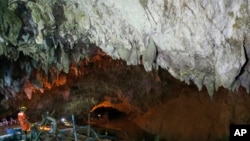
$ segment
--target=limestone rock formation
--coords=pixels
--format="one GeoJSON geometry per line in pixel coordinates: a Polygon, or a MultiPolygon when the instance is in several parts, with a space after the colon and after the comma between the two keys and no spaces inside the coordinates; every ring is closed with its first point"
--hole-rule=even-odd
{"type": "MultiPolygon", "coordinates": [[[[122,59],[126,61],[128,65],[133,65],[144,64],[145,70],[150,71],[159,67],[166,69],[176,78],[189,84],[191,81],[195,83],[200,91],[204,84],[209,92],[210,96],[221,86],[231,90],[243,85],[249,92],[249,65],[248,61],[250,40],[249,30],[250,8],[249,0],[222,0],[218,1],[196,0],[177,1],[169,0],[107,0],[103,1],[91,0],[1,0],[0,5],[0,55],[5,57],[13,62],[19,61],[19,66],[29,75],[29,68],[43,69],[46,73],[51,68],[68,73],[70,63],[77,62],[81,59],[87,57],[93,53],[93,48],[89,44],[94,44],[114,59],[122,59]]],[[[13,72],[10,65],[1,71],[1,87],[14,87],[13,72]]]]}

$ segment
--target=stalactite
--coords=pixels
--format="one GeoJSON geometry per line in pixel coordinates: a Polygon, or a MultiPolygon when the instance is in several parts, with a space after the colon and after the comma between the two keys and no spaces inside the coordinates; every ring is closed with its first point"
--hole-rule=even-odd
{"type": "Polygon", "coordinates": [[[70,89],[71,88],[67,87],[65,89],[61,91],[62,95],[64,100],[67,101],[69,100],[70,95],[71,91],[70,93],[70,89]]]}
{"type": "Polygon", "coordinates": [[[32,90],[34,90],[30,87],[26,87],[25,86],[24,91],[30,101],[32,98],[32,90]]]}
{"type": "Polygon", "coordinates": [[[23,89],[24,89],[24,91],[27,96],[29,100],[33,98],[32,97],[33,87],[31,83],[27,80],[23,89]]]}
{"type": "Polygon", "coordinates": [[[13,65],[11,64],[5,64],[8,66],[4,66],[4,85],[8,87],[10,87],[12,82],[13,67],[13,65]]]}

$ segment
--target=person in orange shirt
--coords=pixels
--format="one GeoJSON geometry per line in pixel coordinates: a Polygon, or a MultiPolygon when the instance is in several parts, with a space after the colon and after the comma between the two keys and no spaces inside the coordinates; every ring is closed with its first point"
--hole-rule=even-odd
{"type": "Polygon", "coordinates": [[[26,137],[27,135],[27,131],[31,130],[30,129],[30,124],[27,118],[26,112],[27,108],[23,106],[20,108],[20,112],[18,114],[18,120],[20,124],[22,130],[25,135],[26,137]]]}

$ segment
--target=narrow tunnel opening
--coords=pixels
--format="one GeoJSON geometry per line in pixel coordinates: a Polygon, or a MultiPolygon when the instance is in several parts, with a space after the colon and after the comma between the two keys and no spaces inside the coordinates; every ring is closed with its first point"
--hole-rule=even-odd
{"type": "Polygon", "coordinates": [[[127,114],[116,109],[111,107],[101,107],[96,109],[92,112],[92,116],[94,116],[94,118],[98,118],[104,120],[115,120],[120,119],[128,116],[127,115],[127,114]]]}
{"type": "MultiPolygon", "coordinates": [[[[121,111],[115,108],[111,107],[99,107],[97,108],[91,112],[92,118],[94,115],[97,120],[99,118],[99,121],[95,122],[95,126],[103,128],[102,133],[105,134],[107,130],[109,135],[113,135],[117,137],[117,139],[126,140],[141,140],[150,141],[154,140],[154,138],[155,136],[140,128],[137,124],[130,120],[129,121],[129,117],[132,115],[127,114],[123,111],[121,111]],[[100,119],[100,115],[101,117],[103,119],[100,119]]],[[[99,129],[100,131],[102,130],[100,129],[99,129]]]]}

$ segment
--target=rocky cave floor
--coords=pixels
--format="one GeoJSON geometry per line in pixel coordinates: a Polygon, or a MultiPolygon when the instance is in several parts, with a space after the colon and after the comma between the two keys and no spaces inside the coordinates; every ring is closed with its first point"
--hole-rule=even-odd
{"type": "MultiPolygon", "coordinates": [[[[84,124],[88,111],[95,106],[98,106],[105,111],[105,104],[100,104],[105,101],[109,101],[111,104],[107,106],[120,112],[113,114],[109,114],[110,118],[108,124],[100,123],[96,122],[97,125],[114,130],[119,131],[124,135],[118,135],[125,138],[129,136],[135,140],[143,139],[156,140],[159,136],[162,140],[199,141],[216,141],[229,140],[229,124],[250,124],[250,95],[246,93],[245,89],[241,88],[236,92],[231,92],[220,87],[211,100],[205,88],[199,92],[196,86],[192,84],[188,85],[171,77],[167,71],[161,69],[151,72],[145,72],[142,66],[127,66],[125,62],[118,60],[114,60],[109,63],[104,63],[111,58],[104,58],[92,64],[87,65],[88,71],[79,78],[68,80],[66,84],[70,87],[71,93],[68,97],[63,96],[59,91],[65,87],[63,86],[56,87],[43,93],[34,93],[30,101],[23,92],[13,99],[6,101],[2,100],[9,105],[8,110],[4,105],[1,109],[1,117],[15,116],[20,105],[24,105],[28,107],[28,114],[33,121],[39,121],[42,114],[49,112],[55,111],[54,117],[59,120],[62,117],[69,117],[73,113],[76,117],[77,124],[84,124]],[[121,115],[112,118],[112,115],[121,115]]],[[[94,111],[92,114],[93,121],[97,116],[98,112],[94,111]]],[[[108,109],[106,112],[110,112],[108,109]]]]}

